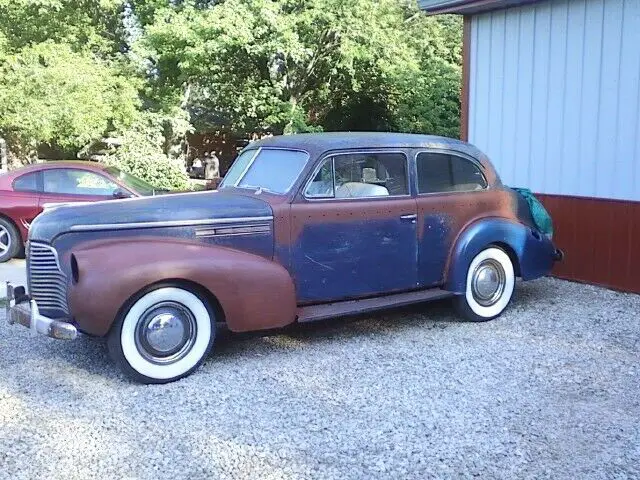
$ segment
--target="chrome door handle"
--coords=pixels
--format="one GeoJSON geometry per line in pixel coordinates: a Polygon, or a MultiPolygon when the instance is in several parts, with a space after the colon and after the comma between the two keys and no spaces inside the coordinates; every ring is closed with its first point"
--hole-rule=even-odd
{"type": "Polygon", "coordinates": [[[406,214],[408,215],[403,215],[399,218],[402,220],[416,220],[417,218],[417,214],[406,214]]]}

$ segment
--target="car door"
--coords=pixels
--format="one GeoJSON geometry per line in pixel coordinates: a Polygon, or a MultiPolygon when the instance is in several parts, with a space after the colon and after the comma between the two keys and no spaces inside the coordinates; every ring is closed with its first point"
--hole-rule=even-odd
{"type": "Polygon", "coordinates": [[[43,186],[39,204],[41,209],[47,203],[79,202],[105,200],[114,198],[114,193],[122,188],[117,184],[106,177],[90,170],[74,168],[50,168],[42,171],[42,178],[43,186]]]}
{"type": "Polygon", "coordinates": [[[455,240],[464,227],[494,208],[495,198],[487,188],[487,181],[482,171],[481,165],[473,159],[453,151],[436,150],[419,152],[416,156],[418,225],[419,234],[418,251],[418,278],[420,287],[429,287],[442,283],[449,255],[455,240]]]}
{"type": "Polygon", "coordinates": [[[300,303],[324,302],[390,293],[415,288],[417,280],[417,256],[416,201],[410,194],[408,157],[403,151],[339,152],[323,158],[291,206],[291,269],[300,303]]]}
{"type": "Polygon", "coordinates": [[[2,206],[4,213],[11,217],[18,227],[23,238],[26,239],[30,225],[34,218],[40,213],[39,204],[39,198],[41,194],[40,176],[39,172],[30,172],[16,178],[12,184],[13,194],[6,199],[6,205],[2,206]]]}

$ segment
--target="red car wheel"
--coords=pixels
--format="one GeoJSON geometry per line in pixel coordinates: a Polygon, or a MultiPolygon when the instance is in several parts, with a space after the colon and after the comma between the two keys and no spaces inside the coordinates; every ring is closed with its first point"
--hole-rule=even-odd
{"type": "Polygon", "coordinates": [[[14,225],[9,221],[0,217],[0,263],[5,262],[15,257],[21,249],[21,239],[19,233],[14,225]]]}

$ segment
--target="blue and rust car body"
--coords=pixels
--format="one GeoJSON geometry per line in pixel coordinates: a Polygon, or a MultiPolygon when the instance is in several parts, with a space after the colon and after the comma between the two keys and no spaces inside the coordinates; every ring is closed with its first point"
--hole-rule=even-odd
{"type": "Polygon", "coordinates": [[[477,253],[491,244],[504,249],[512,260],[517,275],[528,281],[546,275],[562,256],[550,238],[538,232],[526,202],[518,193],[504,186],[488,158],[471,144],[441,137],[382,133],[338,133],[283,136],[264,139],[247,146],[246,150],[281,149],[305,152],[309,158],[286,195],[230,186],[219,190],[56,207],[38,216],[31,227],[27,252],[30,297],[39,305],[39,314],[73,326],[79,332],[98,337],[107,335],[113,323],[132,297],[153,285],[169,281],[183,283],[201,292],[233,332],[276,328],[301,321],[414,302],[442,296],[464,294],[468,265],[477,253]],[[304,196],[304,189],[325,157],[352,152],[398,152],[408,159],[408,195],[346,199],[311,199],[304,196]],[[477,191],[419,195],[417,190],[416,155],[427,152],[452,152],[478,164],[486,178],[487,188],[477,191]]]}

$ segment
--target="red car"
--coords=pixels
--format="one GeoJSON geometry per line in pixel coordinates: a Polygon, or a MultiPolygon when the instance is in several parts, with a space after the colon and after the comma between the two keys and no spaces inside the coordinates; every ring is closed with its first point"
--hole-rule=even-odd
{"type": "Polygon", "coordinates": [[[0,263],[5,262],[20,254],[26,241],[30,224],[47,203],[96,201],[110,199],[153,195],[162,192],[148,183],[114,167],[90,161],[54,161],[31,165],[0,175],[0,263]]]}

